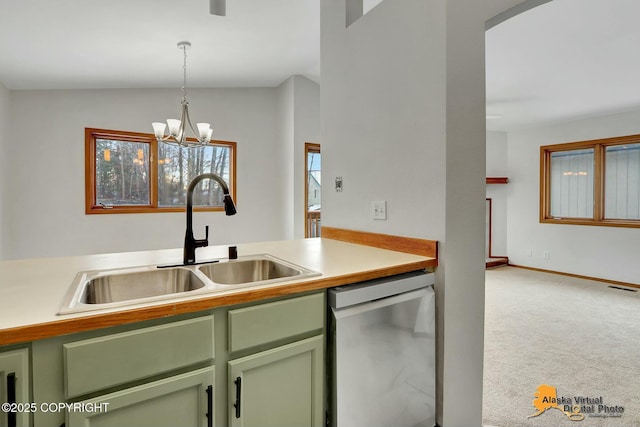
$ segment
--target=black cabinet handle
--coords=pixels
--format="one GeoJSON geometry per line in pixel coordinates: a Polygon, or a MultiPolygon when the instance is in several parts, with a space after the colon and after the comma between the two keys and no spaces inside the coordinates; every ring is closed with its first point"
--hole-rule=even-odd
{"type": "Polygon", "coordinates": [[[237,377],[234,382],[236,386],[236,401],[233,406],[235,407],[235,417],[240,419],[241,413],[241,377],[237,377]]]}
{"type": "Polygon", "coordinates": [[[206,390],[207,396],[207,426],[209,427],[213,427],[213,389],[212,385],[209,385],[206,390]]]}
{"type": "MultiPolygon", "coordinates": [[[[7,399],[7,403],[12,404],[16,404],[16,377],[15,373],[9,373],[6,377],[6,385],[7,399]]],[[[7,427],[17,427],[17,411],[8,411],[7,414],[7,427]]]]}

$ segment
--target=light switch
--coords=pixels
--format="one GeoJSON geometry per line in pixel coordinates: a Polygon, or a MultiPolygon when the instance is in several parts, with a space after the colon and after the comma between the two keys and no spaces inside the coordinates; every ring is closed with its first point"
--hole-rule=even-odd
{"type": "Polygon", "coordinates": [[[371,203],[371,213],[372,219],[379,220],[386,220],[386,201],[374,201],[372,202],[371,203]]]}

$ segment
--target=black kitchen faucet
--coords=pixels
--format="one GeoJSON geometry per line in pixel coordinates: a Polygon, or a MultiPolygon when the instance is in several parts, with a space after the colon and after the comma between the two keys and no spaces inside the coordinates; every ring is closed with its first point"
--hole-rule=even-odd
{"type": "Polygon", "coordinates": [[[195,239],[193,233],[193,192],[198,183],[205,179],[213,179],[221,186],[224,196],[224,205],[226,216],[236,215],[236,209],[232,198],[229,193],[229,189],[224,180],[219,175],[212,173],[206,173],[197,176],[191,181],[187,189],[186,220],[186,227],[184,248],[183,263],[186,265],[191,264],[195,264],[195,249],[199,247],[204,247],[208,246],[208,235],[209,227],[205,226],[205,239],[195,239]]]}

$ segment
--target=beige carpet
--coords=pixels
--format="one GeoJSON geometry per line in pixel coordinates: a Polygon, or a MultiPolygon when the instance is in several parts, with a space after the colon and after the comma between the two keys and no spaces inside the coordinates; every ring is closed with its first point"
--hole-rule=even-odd
{"type": "Polygon", "coordinates": [[[509,267],[486,270],[485,346],[483,424],[502,427],[521,426],[541,427],[562,426],[584,427],[599,426],[640,426],[640,293],[612,289],[603,283],[509,267]],[[538,412],[533,403],[538,386],[545,384],[554,387],[558,398],[571,399],[571,404],[575,404],[576,397],[596,398],[594,405],[586,404],[580,411],[586,416],[580,421],[570,421],[562,403],[557,408],[539,398],[538,405],[547,409],[537,417],[526,418],[538,412]],[[622,416],[612,417],[598,405],[624,407],[622,416]],[[592,408],[595,414],[587,413],[592,408]]]}

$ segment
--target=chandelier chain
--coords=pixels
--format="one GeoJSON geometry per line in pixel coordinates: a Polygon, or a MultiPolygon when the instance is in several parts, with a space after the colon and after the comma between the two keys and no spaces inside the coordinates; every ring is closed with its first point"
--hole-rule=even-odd
{"type": "Polygon", "coordinates": [[[183,96],[183,101],[186,101],[186,97],[187,77],[187,55],[186,50],[187,46],[183,45],[182,47],[184,55],[183,62],[183,84],[182,88],[183,96]]]}

